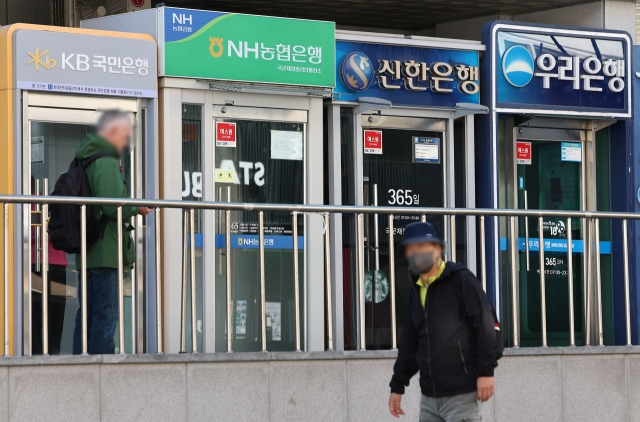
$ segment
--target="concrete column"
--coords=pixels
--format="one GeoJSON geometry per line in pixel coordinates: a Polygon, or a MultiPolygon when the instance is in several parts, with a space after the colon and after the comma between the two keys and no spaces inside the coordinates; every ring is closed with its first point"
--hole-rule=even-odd
{"type": "MultiPolygon", "coordinates": [[[[324,287],[324,247],[323,220],[321,215],[312,214],[306,217],[305,233],[307,253],[306,251],[306,268],[307,280],[306,303],[307,327],[306,338],[308,351],[321,351],[325,349],[324,320],[324,304],[325,300],[324,287]]],[[[306,159],[306,204],[323,204],[323,178],[324,170],[323,149],[322,98],[310,98],[307,132],[306,159]]]]}
{"type": "MultiPolygon", "coordinates": [[[[176,253],[175,245],[182,245],[182,222],[181,209],[167,209],[163,211],[161,222],[162,226],[163,292],[163,315],[164,353],[178,353],[180,345],[182,259],[181,253],[176,253]]],[[[181,102],[181,89],[164,88],[160,89],[160,135],[159,139],[160,185],[160,199],[182,200],[182,167],[175,163],[182,163],[182,149],[180,144],[182,139],[181,102]]]]}

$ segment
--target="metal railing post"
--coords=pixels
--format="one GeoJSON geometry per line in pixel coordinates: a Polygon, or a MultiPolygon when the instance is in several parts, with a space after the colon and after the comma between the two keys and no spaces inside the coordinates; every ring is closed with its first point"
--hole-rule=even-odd
{"type": "Polygon", "coordinates": [[[625,312],[626,334],[627,345],[632,345],[631,330],[630,303],[630,295],[629,264],[628,253],[629,255],[628,246],[628,234],[627,219],[623,219],[622,222],[623,254],[624,278],[625,300],[625,312]]]}
{"type": "Polygon", "coordinates": [[[570,346],[575,346],[575,329],[574,324],[575,324],[573,288],[573,262],[572,225],[572,221],[571,217],[567,217],[567,227],[566,231],[567,235],[567,254],[568,276],[569,313],[569,324],[570,342],[570,346]]]}
{"type": "Polygon", "coordinates": [[[189,210],[190,216],[190,253],[191,275],[191,321],[192,343],[192,353],[198,353],[197,346],[197,329],[196,282],[195,244],[195,211],[193,208],[189,210]]]}
{"type": "Polygon", "coordinates": [[[118,238],[117,243],[118,251],[117,255],[118,259],[118,300],[119,322],[119,342],[120,354],[125,354],[125,341],[124,318],[124,291],[123,268],[123,234],[122,223],[123,225],[122,216],[122,206],[117,206],[117,234],[118,238]]]}
{"type": "Polygon", "coordinates": [[[299,276],[299,252],[298,237],[297,216],[297,212],[292,212],[292,231],[293,253],[294,290],[295,318],[295,331],[296,351],[301,351],[300,324],[299,276]]]}
{"type": "MultiPolygon", "coordinates": [[[[49,355],[49,289],[49,272],[48,227],[48,204],[46,203],[41,206],[42,213],[41,218],[42,236],[41,234],[42,244],[42,314],[42,333],[43,355],[49,355]]],[[[43,196],[48,196],[48,180],[46,177],[43,181],[43,196]]]]}
{"type": "Polygon", "coordinates": [[[595,218],[595,229],[594,227],[595,235],[595,276],[597,298],[598,322],[598,345],[603,347],[604,343],[603,327],[602,316],[602,304],[601,281],[600,237],[599,230],[599,218],[595,218]]]}
{"type": "Polygon", "coordinates": [[[397,338],[396,315],[396,306],[395,283],[395,255],[394,232],[394,215],[389,213],[388,219],[389,241],[389,267],[390,289],[391,313],[391,322],[392,344],[392,350],[397,350],[397,338]]]}
{"type": "Polygon", "coordinates": [[[3,236],[4,240],[3,245],[4,251],[3,249],[4,257],[3,261],[4,279],[4,357],[11,357],[10,346],[10,325],[9,321],[10,317],[9,307],[10,303],[9,294],[10,294],[9,285],[9,203],[4,203],[3,209],[4,231],[3,236]]]}
{"type": "Polygon", "coordinates": [[[452,262],[456,262],[456,228],[455,215],[451,215],[450,218],[450,240],[451,260],[452,262]]]}
{"type": "MultiPolygon", "coordinates": [[[[326,291],[327,321],[328,343],[328,351],[333,351],[333,320],[332,297],[332,287],[331,268],[330,251],[331,247],[330,242],[329,217],[330,217],[329,213],[324,214],[325,226],[325,260],[326,284],[326,291]]],[[[377,213],[376,218],[377,220],[377,213]]]]}
{"type": "Polygon", "coordinates": [[[81,207],[81,276],[82,280],[81,284],[82,292],[81,303],[82,310],[81,314],[82,320],[82,355],[88,355],[88,335],[87,328],[88,324],[87,317],[87,261],[86,228],[87,210],[86,205],[82,204],[81,207]]]}
{"type": "Polygon", "coordinates": [[[161,211],[160,207],[157,207],[155,217],[155,244],[156,266],[156,324],[157,346],[157,354],[163,354],[163,331],[162,316],[163,318],[162,309],[162,275],[161,246],[161,211]]]}
{"type": "Polygon", "coordinates": [[[585,345],[591,345],[591,317],[592,285],[593,263],[593,247],[592,243],[593,239],[593,223],[591,218],[586,219],[587,227],[587,240],[583,243],[589,247],[585,251],[587,258],[586,296],[585,315],[586,313],[585,322],[585,345]]]}
{"type": "Polygon", "coordinates": [[[259,210],[259,247],[260,281],[260,291],[261,313],[261,328],[262,352],[267,352],[266,339],[266,302],[265,279],[265,262],[264,239],[264,212],[259,210]]]}
{"type": "Polygon", "coordinates": [[[518,285],[517,256],[517,243],[515,217],[510,215],[509,219],[510,233],[510,265],[512,289],[512,312],[513,348],[519,348],[519,325],[518,297],[517,293],[518,285]]]}
{"type": "Polygon", "coordinates": [[[232,353],[232,343],[234,330],[232,318],[233,307],[232,294],[231,262],[231,212],[228,210],[225,211],[225,230],[226,274],[226,288],[227,292],[226,296],[227,306],[227,353],[232,353]]]}
{"type": "Polygon", "coordinates": [[[188,280],[188,262],[189,222],[189,212],[185,209],[183,212],[183,251],[182,279],[181,324],[181,338],[180,353],[186,353],[186,342],[187,320],[187,292],[189,283],[188,280]]]}
{"type": "Polygon", "coordinates": [[[480,223],[480,243],[481,279],[483,289],[486,293],[487,288],[486,269],[487,265],[486,260],[486,247],[485,242],[486,244],[485,223],[485,216],[483,215],[479,217],[480,223]]]}
{"type": "Polygon", "coordinates": [[[539,264],[540,270],[540,282],[541,304],[541,318],[542,340],[542,347],[547,347],[547,337],[546,314],[546,280],[545,273],[544,244],[544,238],[543,217],[539,217],[538,220],[539,242],[539,256],[540,260],[539,264]]]}
{"type": "Polygon", "coordinates": [[[359,301],[358,301],[360,320],[360,351],[366,351],[365,314],[365,293],[364,291],[365,285],[364,250],[363,219],[363,213],[357,213],[357,252],[358,274],[358,285],[359,301]]]}

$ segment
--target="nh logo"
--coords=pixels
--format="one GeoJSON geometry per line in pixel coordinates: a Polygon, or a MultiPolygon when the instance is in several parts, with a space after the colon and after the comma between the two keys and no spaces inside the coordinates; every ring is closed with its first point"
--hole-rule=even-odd
{"type": "Polygon", "coordinates": [[[180,14],[173,13],[172,16],[172,23],[182,24],[185,25],[187,24],[192,25],[192,15],[180,14]]]}

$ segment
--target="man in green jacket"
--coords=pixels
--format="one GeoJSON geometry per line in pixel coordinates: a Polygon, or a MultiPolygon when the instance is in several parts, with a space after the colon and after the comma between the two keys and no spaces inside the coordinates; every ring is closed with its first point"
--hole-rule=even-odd
{"type": "MultiPolygon", "coordinates": [[[[87,251],[87,316],[88,350],[89,354],[113,354],[115,350],[114,336],[118,318],[118,270],[117,207],[112,206],[93,207],[95,216],[100,219],[103,214],[107,219],[104,235],[87,251]]],[[[75,158],[83,160],[99,153],[106,153],[85,168],[93,197],[110,198],[128,198],[127,189],[120,165],[120,155],[128,145],[132,130],[131,117],[125,112],[117,110],[104,111],[97,124],[97,135],[89,134],[76,151],[75,158]]],[[[126,224],[133,215],[140,214],[145,216],[152,212],[152,208],[123,207],[123,266],[130,266],[134,263],[135,254],[133,242],[126,224]]],[[[74,354],[82,354],[82,309],[80,305],[76,316],[73,347],[74,354]]],[[[78,295],[81,299],[82,274],[80,272],[78,295]]],[[[79,254],[75,262],[80,263],[79,254]]]]}

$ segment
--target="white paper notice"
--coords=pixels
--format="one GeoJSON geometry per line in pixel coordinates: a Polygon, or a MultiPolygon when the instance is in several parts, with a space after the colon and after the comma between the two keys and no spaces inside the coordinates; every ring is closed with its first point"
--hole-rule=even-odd
{"type": "Polygon", "coordinates": [[[40,164],[44,163],[44,139],[43,135],[38,137],[31,138],[31,164],[40,164]]]}
{"type": "Polygon", "coordinates": [[[439,162],[439,145],[425,144],[415,144],[415,157],[416,161],[427,162],[439,162]]]}
{"type": "Polygon", "coordinates": [[[303,139],[302,132],[271,130],[271,159],[294,160],[303,160],[303,139]]]}

